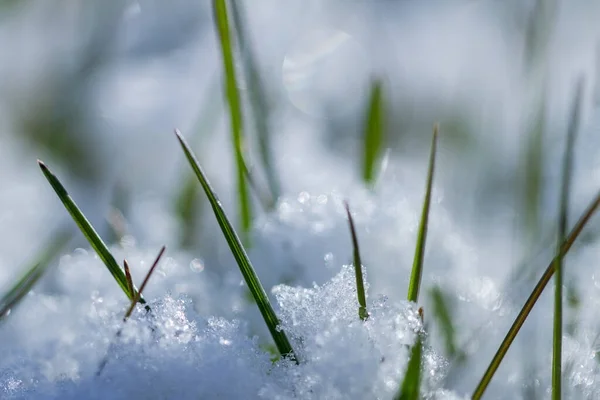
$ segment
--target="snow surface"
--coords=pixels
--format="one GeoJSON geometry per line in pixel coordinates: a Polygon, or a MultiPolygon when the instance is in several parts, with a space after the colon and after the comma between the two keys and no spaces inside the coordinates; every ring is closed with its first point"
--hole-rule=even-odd
{"type": "MultiPolygon", "coordinates": [[[[42,157],[62,179],[84,211],[103,234],[115,183],[131,188],[126,212],[128,235],[111,247],[117,260],[128,259],[136,283],[141,280],[163,243],[169,248],[145,293],[153,309],[151,318],[139,308],[127,324],[100,377],[94,376],[120,325],[128,301],[85,241],[79,236],[57,264],[0,327],[0,399],[175,399],[222,398],[233,399],[392,398],[402,379],[415,331],[427,332],[424,393],[431,399],[460,399],[470,395],[535,281],[514,278],[518,263],[528,260],[536,280],[551,258],[553,234],[523,246],[513,188],[526,125],[531,117],[531,89],[526,82],[517,27],[534,2],[434,2],[429,6],[414,2],[337,2],[253,0],[244,2],[258,58],[277,103],[273,121],[277,170],[283,183],[283,194],[272,213],[257,212],[249,254],[303,363],[298,366],[270,360],[268,333],[209,210],[201,216],[197,249],[177,249],[181,226],[171,205],[188,169],[171,130],[179,127],[190,141],[196,134],[199,109],[208,101],[215,124],[201,120],[205,138],[195,147],[227,210],[236,218],[232,164],[225,108],[215,90],[221,66],[210,15],[210,2],[180,0],[169,6],[149,0],[129,3],[113,39],[109,62],[89,77],[87,97],[92,115],[82,136],[105,168],[92,183],[22,138],[21,111],[57,94],[45,84],[57,77],[69,79],[81,41],[81,6],[66,10],[41,4],[22,7],[0,25],[0,59],[0,75],[10,78],[0,82],[0,181],[0,293],[16,279],[58,224],[73,224],[38,169],[34,159],[42,157]],[[381,71],[389,77],[393,114],[406,134],[390,141],[389,160],[373,192],[362,186],[356,162],[362,103],[369,74],[364,71],[381,71]],[[423,194],[430,126],[440,118],[442,130],[420,302],[425,312],[425,327],[416,316],[416,305],[405,302],[423,194]],[[360,322],[351,261],[351,244],[342,201],[348,199],[353,210],[367,276],[369,321],[360,322]],[[435,284],[443,289],[453,315],[457,342],[467,354],[464,364],[448,357],[429,293],[435,284]],[[466,127],[475,133],[472,152],[460,152],[444,131],[454,118],[463,119],[466,127]],[[322,64],[307,62],[315,43],[334,46],[322,64]]],[[[546,61],[549,78],[543,225],[553,230],[564,134],[576,76],[582,72],[587,80],[572,199],[571,224],[600,187],[600,113],[594,97],[600,3],[563,0],[546,61]]],[[[574,323],[564,340],[565,395],[569,398],[600,398],[599,369],[600,274],[597,267],[600,248],[594,239],[599,224],[593,222],[585,245],[577,246],[567,258],[566,283],[577,290],[579,307],[566,307],[565,323],[574,323]]],[[[547,398],[550,386],[552,295],[549,285],[485,393],[488,398],[547,398]]]]}

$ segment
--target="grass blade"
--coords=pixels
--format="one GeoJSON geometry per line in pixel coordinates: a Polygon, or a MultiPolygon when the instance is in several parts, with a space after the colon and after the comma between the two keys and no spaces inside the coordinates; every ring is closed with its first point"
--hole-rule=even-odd
{"type": "Polygon", "coordinates": [[[427,179],[426,191],[419,228],[413,265],[409,284],[408,295],[408,301],[417,302],[420,288],[422,273],[427,231],[433,181],[435,166],[435,159],[437,148],[437,144],[439,127],[436,123],[434,127],[427,179]]]}
{"type": "Polygon", "coordinates": [[[135,293],[134,287],[130,271],[129,266],[127,260],[124,260],[124,269],[127,282],[129,291],[133,293],[135,293]]]}
{"type": "Polygon", "coordinates": [[[380,156],[383,139],[384,127],[384,107],[382,89],[382,82],[378,79],[372,83],[371,88],[366,120],[365,126],[363,148],[364,152],[363,157],[363,180],[366,184],[371,186],[374,184],[376,176],[375,166],[380,156]]]}
{"type": "Polygon", "coordinates": [[[249,244],[249,233],[251,226],[252,218],[249,191],[246,182],[244,167],[243,121],[240,97],[235,73],[232,42],[230,34],[230,29],[226,0],[213,0],[212,4],[217,30],[222,52],[222,57],[225,76],[226,97],[229,104],[232,139],[236,165],[237,181],[238,204],[241,221],[242,235],[245,244],[249,244]]]}
{"type": "Polygon", "coordinates": [[[128,319],[139,300],[148,282],[150,277],[158,265],[163,255],[166,250],[166,246],[163,246],[155,260],[144,279],[140,287],[139,291],[136,292],[134,297],[131,302],[131,304],[124,317],[124,323],[128,319]]]}
{"type": "Polygon", "coordinates": [[[174,131],[181,145],[186,157],[199,180],[211,205],[218,223],[237,263],[248,287],[253,296],[269,330],[278,349],[281,355],[288,356],[297,362],[298,360],[284,331],[278,329],[279,321],[273,309],[266,293],[258,277],[244,248],[233,227],[229,221],[224,211],[220,202],[211,186],[195,156],[179,132],[174,131]]]}
{"type": "Polygon", "coordinates": [[[459,362],[463,361],[465,357],[465,353],[458,349],[456,342],[456,330],[452,321],[451,313],[449,307],[449,302],[446,295],[439,286],[436,286],[431,289],[430,294],[432,300],[433,314],[438,321],[444,337],[447,356],[450,359],[454,359],[459,362]]]}
{"type": "Polygon", "coordinates": [[[70,240],[73,236],[72,232],[64,230],[56,235],[52,235],[52,239],[48,245],[41,252],[33,266],[29,268],[22,278],[12,286],[12,287],[0,300],[0,321],[4,320],[9,314],[27,294],[35,284],[39,280],[50,265],[51,261],[55,258],[70,240]]]}
{"type": "MultiPolygon", "coordinates": [[[[237,41],[241,50],[244,69],[250,97],[250,106],[252,110],[254,126],[258,140],[258,147],[260,158],[265,174],[270,193],[273,199],[277,199],[280,195],[280,185],[274,166],[273,155],[271,147],[272,137],[272,133],[270,127],[270,115],[267,94],[254,56],[243,16],[242,4],[235,0],[230,0],[230,4],[232,18],[237,41]]],[[[276,200],[270,203],[273,208],[276,202],[276,200]]]]}
{"type": "MultiPolygon", "coordinates": [[[[148,272],[140,288],[136,293],[130,305],[123,318],[123,323],[126,323],[128,319],[131,315],[136,305],[139,300],[144,289],[150,277],[153,273],[164,253],[167,247],[163,246],[160,251],[154,262],[148,272]]],[[[114,347],[115,340],[122,335],[123,326],[116,332],[115,339],[110,344],[105,356],[100,363],[95,376],[99,376],[102,372],[109,360],[109,357],[114,347]]],[[[125,260],[125,268],[129,281],[131,282],[131,276],[129,273],[129,268],[127,263],[125,260]]],[[[133,288],[133,283],[130,284],[133,288]]]]}
{"type": "Polygon", "coordinates": [[[366,305],[366,298],[362,270],[362,265],[357,235],[348,202],[344,202],[353,244],[353,261],[355,269],[358,302],[359,304],[359,309],[358,313],[361,320],[366,320],[369,316],[366,305]]]}
{"type": "Polygon", "coordinates": [[[417,336],[417,339],[411,350],[411,354],[403,382],[399,392],[395,397],[394,400],[419,400],[421,377],[422,353],[422,338],[420,332],[417,336]]]}
{"type": "MultiPolygon", "coordinates": [[[[128,286],[127,279],[123,271],[118,264],[106,245],[95,230],[55,175],[53,174],[43,162],[38,160],[38,163],[43,173],[63,204],[90,244],[104,263],[120,287],[130,300],[134,298],[134,292],[130,291],[128,286]]],[[[147,303],[142,296],[139,300],[142,304],[147,303]]]]}
{"type": "Polygon", "coordinates": [[[472,396],[472,400],[477,400],[481,398],[499,366],[523,324],[551,278],[555,271],[555,259],[564,257],[568,252],[579,235],[588,222],[600,206],[600,192],[598,192],[593,200],[572,229],[566,239],[562,244],[560,253],[551,261],[544,273],[534,288],[512,325],[475,390],[472,396]]]}
{"type": "Polygon", "coordinates": [[[552,400],[561,400],[561,382],[563,318],[562,314],[563,298],[563,257],[560,256],[562,243],[566,237],[567,227],[568,202],[572,175],[574,142],[578,127],[580,116],[581,101],[583,88],[582,81],[580,81],[577,87],[567,134],[562,173],[562,179],[559,210],[558,233],[555,262],[555,291],[554,308],[553,341],[552,380],[552,400]]]}

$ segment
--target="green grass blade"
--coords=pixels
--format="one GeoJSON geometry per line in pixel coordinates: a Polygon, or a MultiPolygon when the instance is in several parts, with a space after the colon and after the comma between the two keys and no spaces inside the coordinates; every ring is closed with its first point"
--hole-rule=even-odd
{"type": "Polygon", "coordinates": [[[371,88],[368,106],[366,114],[366,120],[364,129],[363,154],[363,181],[370,186],[374,184],[376,176],[376,165],[380,157],[381,149],[383,140],[384,126],[384,106],[382,82],[378,79],[372,83],[371,88]]]}
{"type": "Polygon", "coordinates": [[[352,239],[353,247],[353,262],[355,270],[355,274],[359,307],[358,313],[361,320],[366,320],[369,316],[366,305],[366,297],[363,279],[361,258],[357,235],[348,202],[344,202],[347,214],[348,221],[352,239]]]}
{"type": "Polygon", "coordinates": [[[439,323],[444,338],[447,356],[448,358],[460,361],[464,360],[465,355],[464,352],[460,351],[456,343],[456,330],[454,325],[449,307],[450,304],[446,295],[439,286],[436,286],[431,289],[430,294],[432,300],[433,314],[439,323]]]}
{"type": "Polygon", "coordinates": [[[438,133],[439,129],[437,123],[434,127],[432,143],[429,164],[425,197],[422,212],[418,233],[416,248],[408,290],[408,301],[417,302],[418,300],[422,274],[427,231],[433,181],[435,166],[435,159],[437,148],[438,133]]]}
{"type": "Polygon", "coordinates": [[[399,392],[394,398],[394,400],[419,400],[421,377],[422,355],[422,338],[420,332],[417,336],[417,339],[411,350],[411,353],[404,379],[399,392]]]}
{"type": "Polygon", "coordinates": [[[9,314],[19,303],[41,277],[50,265],[51,261],[55,258],[71,239],[73,235],[71,231],[64,230],[52,236],[52,240],[41,252],[33,266],[29,268],[22,278],[12,286],[10,290],[0,299],[0,321],[4,320],[9,314]]]}
{"type": "Polygon", "coordinates": [[[600,192],[598,192],[593,200],[572,229],[566,239],[562,244],[560,254],[554,257],[538,282],[513,323],[508,332],[475,390],[472,396],[472,400],[477,400],[481,398],[512,343],[532,309],[555,272],[555,259],[559,257],[562,258],[571,248],[585,226],[600,206],[600,192]]]}
{"type": "Polygon", "coordinates": [[[242,237],[245,244],[249,244],[249,232],[251,228],[252,216],[249,191],[246,180],[244,169],[244,159],[243,116],[234,65],[233,46],[231,38],[227,7],[225,0],[213,0],[212,4],[214,13],[216,26],[222,52],[223,67],[225,72],[225,77],[226,97],[229,104],[232,139],[236,165],[237,180],[238,204],[241,221],[242,237]]]}
{"type": "MultiPolygon", "coordinates": [[[[90,244],[96,252],[118,284],[130,300],[134,298],[134,292],[130,292],[125,274],[118,264],[106,245],[76,204],[58,179],[48,168],[43,162],[38,160],[38,163],[43,173],[63,204],[90,244]]],[[[140,303],[145,304],[146,302],[142,296],[140,303]]]]}
{"type": "Polygon", "coordinates": [[[556,249],[555,266],[555,291],[554,308],[553,341],[552,380],[552,400],[561,400],[562,372],[562,352],[563,318],[562,312],[563,304],[563,257],[560,256],[562,242],[566,239],[569,196],[571,183],[573,164],[573,160],[574,142],[579,123],[582,93],[583,88],[581,80],[577,87],[567,134],[562,173],[562,179],[559,209],[558,234],[556,249]]]}
{"type": "MultiPolygon", "coordinates": [[[[236,38],[242,53],[242,58],[246,80],[250,96],[250,106],[252,110],[254,126],[257,135],[259,155],[265,174],[270,193],[273,199],[279,198],[280,194],[280,183],[274,166],[273,155],[271,147],[272,138],[272,134],[270,126],[270,112],[267,95],[258,67],[256,60],[254,56],[243,16],[242,4],[235,0],[230,0],[230,6],[236,38]]],[[[271,207],[275,207],[275,201],[271,201],[271,207]]]]}
{"type": "Polygon", "coordinates": [[[175,131],[176,135],[181,145],[186,157],[197,177],[211,205],[218,223],[244,278],[247,285],[254,298],[277,347],[281,355],[297,360],[296,356],[286,335],[283,330],[278,329],[279,321],[273,309],[266,293],[258,277],[244,248],[233,227],[229,221],[223,209],[221,204],[195,156],[179,132],[175,131]]]}

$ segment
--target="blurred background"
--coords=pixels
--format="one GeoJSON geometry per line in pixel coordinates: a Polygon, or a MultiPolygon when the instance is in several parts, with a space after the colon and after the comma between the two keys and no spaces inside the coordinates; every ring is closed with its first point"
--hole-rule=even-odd
{"type": "MultiPolygon", "coordinates": [[[[390,238],[398,227],[408,227],[401,248],[411,248],[425,182],[426,164],[434,122],[440,124],[440,145],[433,203],[445,212],[432,210],[433,230],[442,232],[440,241],[432,240],[430,258],[437,275],[424,279],[441,284],[454,278],[439,271],[452,267],[459,276],[468,266],[475,290],[495,310],[505,283],[517,279],[529,283],[543,271],[545,257],[530,270],[516,268],[521,261],[552,252],[560,166],[578,81],[583,86],[570,217],[573,223],[600,185],[600,0],[446,0],[422,2],[401,0],[238,0],[239,17],[236,66],[243,103],[250,158],[261,184],[276,181],[280,197],[275,211],[265,211],[255,197],[252,258],[268,266],[259,267],[269,287],[278,283],[321,284],[338,271],[337,264],[349,262],[349,239],[344,219],[326,219],[328,199],[351,198],[373,272],[373,285],[385,291],[390,276],[400,279],[403,294],[412,255],[391,250],[380,253],[371,229],[380,229],[390,238]],[[386,107],[384,154],[375,195],[360,184],[360,157],[370,83],[381,77],[386,107]],[[251,59],[262,84],[261,98],[256,100],[247,68],[251,59]],[[266,144],[273,168],[263,169],[261,145],[266,144]],[[382,215],[372,210],[379,206],[391,211],[382,215]],[[434,254],[437,243],[446,246],[444,252],[434,254]],[[402,268],[395,272],[393,262],[401,258],[402,268]],[[400,217],[406,204],[411,217],[400,217]],[[253,103],[264,103],[258,114],[253,103]],[[386,225],[389,216],[401,218],[386,225]]],[[[41,158],[54,170],[102,236],[113,244],[153,249],[165,244],[184,253],[193,273],[212,268],[215,275],[226,275],[220,265],[233,265],[226,246],[171,132],[177,127],[189,139],[233,219],[237,220],[235,176],[230,140],[228,108],[223,95],[221,57],[209,0],[117,1],[110,2],[3,0],[0,9],[0,288],[20,275],[24,264],[60,227],[73,223],[35,164],[41,158]]],[[[587,230],[583,243],[594,242],[599,223],[587,230]]],[[[79,234],[67,250],[88,246],[79,234]]]]}

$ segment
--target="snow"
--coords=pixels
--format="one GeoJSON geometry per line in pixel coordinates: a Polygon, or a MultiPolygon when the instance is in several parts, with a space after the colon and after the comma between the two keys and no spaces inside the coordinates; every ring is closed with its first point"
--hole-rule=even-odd
{"type": "MultiPolygon", "coordinates": [[[[301,360],[300,365],[272,360],[270,336],[208,207],[199,217],[197,247],[178,249],[181,226],[172,205],[189,169],[171,131],[178,127],[191,142],[202,134],[194,148],[232,220],[236,221],[235,189],[226,110],[215,86],[220,63],[208,3],[180,0],[172,7],[146,0],[127,2],[105,65],[91,75],[81,95],[92,113],[76,136],[95,151],[86,156],[107,167],[89,179],[23,137],[23,109],[51,103],[57,89],[47,82],[69,82],[81,42],[79,7],[47,16],[48,6],[29,5],[3,17],[7,23],[0,26],[0,58],[13,61],[1,64],[0,131],[0,295],[16,280],[58,226],[74,224],[36,167],[35,158],[44,158],[103,236],[107,237],[106,220],[116,184],[127,187],[126,236],[110,246],[119,263],[127,259],[138,286],[163,243],[169,248],[144,293],[153,310],[149,316],[140,306],[116,339],[128,301],[81,234],[74,239],[45,277],[0,326],[0,399],[183,399],[214,398],[239,399],[391,399],[399,388],[417,332],[425,336],[423,396],[428,399],[462,399],[471,393],[531,289],[552,256],[560,162],[575,78],[582,73],[586,83],[582,128],[578,139],[570,225],[600,188],[598,157],[600,113],[592,95],[599,78],[594,75],[600,7],[594,2],[561,2],[555,31],[547,51],[549,86],[547,93],[548,123],[544,165],[543,236],[524,245],[515,187],[526,125],[531,117],[532,88],[524,76],[518,21],[526,19],[526,7],[456,1],[425,6],[414,2],[359,2],[351,3],[259,0],[244,2],[258,59],[276,106],[273,118],[275,160],[284,191],[273,212],[257,210],[249,255],[301,360]],[[394,135],[389,141],[388,160],[373,191],[361,184],[358,162],[364,86],[371,71],[386,73],[394,135]],[[408,303],[406,297],[424,188],[431,126],[440,119],[441,135],[419,305],[408,303]],[[356,224],[366,274],[368,321],[359,320],[350,240],[343,202],[348,199],[356,224]],[[434,285],[444,290],[455,327],[457,344],[467,354],[463,364],[448,357],[429,291],[434,285]],[[525,260],[535,278],[515,278],[517,265],[525,260]],[[215,105],[208,113],[216,123],[198,119],[204,103],[215,105]],[[306,55],[314,50],[325,64],[312,63],[306,55]],[[106,354],[109,360],[98,378],[95,371],[106,354]],[[424,323],[417,315],[418,306],[424,309],[424,323]],[[452,130],[470,131],[463,139],[452,130]]],[[[579,306],[566,305],[564,348],[564,385],[566,398],[600,397],[598,322],[600,276],[596,267],[599,254],[597,217],[566,259],[566,285],[578,293],[579,306]]],[[[486,391],[487,398],[547,398],[551,387],[552,296],[549,284],[486,391]]]]}

